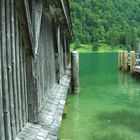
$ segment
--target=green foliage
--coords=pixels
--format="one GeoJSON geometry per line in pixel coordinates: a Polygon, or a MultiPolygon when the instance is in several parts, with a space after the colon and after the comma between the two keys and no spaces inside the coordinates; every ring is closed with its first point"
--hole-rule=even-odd
{"type": "Polygon", "coordinates": [[[77,49],[80,48],[80,44],[81,45],[79,40],[77,38],[75,41],[75,48],[73,49],[77,49]]]}
{"type": "Polygon", "coordinates": [[[94,43],[91,45],[84,44],[80,44],[80,47],[78,48],[76,48],[76,44],[74,43],[72,43],[70,49],[71,47],[71,53],[75,48],[81,53],[91,53],[95,51],[98,52],[102,52],[100,53],[105,52],[116,52],[124,50],[126,50],[125,46],[121,45],[118,45],[113,48],[108,44],[106,43],[94,43]]]}
{"type": "Polygon", "coordinates": [[[92,51],[98,51],[98,50],[100,46],[100,44],[98,43],[94,43],[92,46],[92,51]]]}
{"type": "Polygon", "coordinates": [[[108,44],[113,48],[117,45],[121,44],[127,46],[128,49],[135,49],[135,47],[140,37],[140,0],[72,0],[70,1],[71,5],[72,17],[75,40],[74,41],[78,40],[81,44],[91,44],[100,42],[104,42],[108,44]]]}

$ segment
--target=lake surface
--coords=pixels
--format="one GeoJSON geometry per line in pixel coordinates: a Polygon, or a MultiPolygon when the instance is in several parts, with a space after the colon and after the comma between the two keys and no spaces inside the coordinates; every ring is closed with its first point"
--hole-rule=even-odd
{"type": "Polygon", "coordinates": [[[59,140],[140,140],[140,80],[139,76],[133,76],[128,72],[123,72],[118,70],[118,60],[117,53],[93,53],[89,54],[80,54],[80,82],[81,90],[80,94],[76,95],[69,95],[67,100],[68,108],[68,112],[67,117],[63,119],[62,124],[59,135],[59,140]]]}

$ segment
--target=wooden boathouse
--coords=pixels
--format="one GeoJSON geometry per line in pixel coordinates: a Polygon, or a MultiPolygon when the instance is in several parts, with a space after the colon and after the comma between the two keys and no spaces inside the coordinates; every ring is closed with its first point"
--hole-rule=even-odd
{"type": "Polygon", "coordinates": [[[71,30],[70,8],[68,0],[0,0],[0,140],[56,140],[62,117],[67,93],[69,87],[71,74],[70,69],[70,48],[69,48],[72,35],[71,30]]]}

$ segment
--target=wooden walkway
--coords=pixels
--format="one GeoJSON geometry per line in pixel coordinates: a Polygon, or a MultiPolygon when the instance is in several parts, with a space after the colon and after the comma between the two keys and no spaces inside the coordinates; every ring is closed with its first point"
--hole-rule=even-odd
{"type": "Polygon", "coordinates": [[[55,85],[51,93],[47,96],[43,105],[39,113],[39,123],[37,124],[27,123],[20,133],[18,135],[16,139],[17,140],[57,140],[58,131],[61,123],[63,112],[66,100],[66,95],[67,97],[68,90],[70,83],[71,71],[69,66],[65,73],[65,75],[61,78],[60,83],[55,85]]]}

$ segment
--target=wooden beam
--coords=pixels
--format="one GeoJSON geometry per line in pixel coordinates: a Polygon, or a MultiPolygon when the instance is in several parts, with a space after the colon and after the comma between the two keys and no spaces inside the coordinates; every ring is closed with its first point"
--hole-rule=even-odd
{"type": "MultiPolygon", "coordinates": [[[[0,140],[5,140],[5,136],[4,125],[4,121],[3,106],[3,95],[4,97],[2,90],[2,70],[1,72],[2,68],[2,60],[1,62],[2,58],[1,54],[2,52],[2,47],[1,43],[2,45],[2,40],[0,39],[0,82],[1,83],[0,86],[0,140]]],[[[1,12],[2,7],[1,6],[1,2],[0,4],[0,21],[2,21],[2,16],[1,14],[2,10],[1,12]]],[[[0,37],[1,39],[2,38],[2,34],[0,34],[0,37]]],[[[0,33],[1,31],[2,33],[2,28],[0,28],[0,33]]],[[[0,27],[2,26],[0,22],[0,27]]]]}
{"type": "Polygon", "coordinates": [[[63,11],[66,21],[66,22],[70,36],[72,37],[71,28],[70,27],[70,23],[68,17],[69,16],[67,12],[66,13],[66,8],[64,2],[64,0],[60,0],[61,2],[62,7],[63,11]]]}
{"type": "Polygon", "coordinates": [[[9,0],[6,0],[6,40],[7,56],[8,56],[7,59],[8,72],[7,70],[8,77],[7,75],[8,79],[8,90],[9,96],[10,112],[10,117],[11,125],[12,139],[15,139],[16,134],[15,119],[15,114],[14,99],[13,87],[12,72],[12,54],[11,50],[12,52],[11,37],[11,22],[10,24],[11,20],[10,21],[11,13],[11,4],[9,0]]]}
{"type": "Polygon", "coordinates": [[[22,32],[22,34],[24,41],[25,44],[26,42],[25,46],[26,52],[31,53],[34,55],[34,47],[33,34],[33,30],[31,24],[31,17],[29,11],[29,3],[28,5],[27,0],[15,0],[16,5],[16,9],[18,12],[19,21],[21,30],[22,32]]]}
{"type": "Polygon", "coordinates": [[[12,53],[12,77],[13,75],[12,79],[13,81],[13,85],[14,101],[15,113],[15,117],[16,123],[15,121],[16,125],[16,133],[19,132],[19,120],[18,107],[18,103],[17,94],[18,96],[17,91],[17,87],[16,72],[17,74],[16,65],[16,40],[15,42],[16,38],[16,34],[15,30],[16,28],[15,19],[16,21],[15,16],[15,7],[14,0],[11,0],[11,37],[12,53]]]}
{"type": "Polygon", "coordinates": [[[26,49],[26,71],[27,89],[28,107],[28,121],[32,123],[37,123],[38,121],[38,105],[37,94],[38,94],[37,90],[37,86],[36,69],[35,51],[35,42],[33,32],[33,26],[31,22],[31,17],[29,9],[29,4],[27,0],[16,0],[16,4],[18,12],[20,25],[20,28],[23,39],[23,45],[26,49]]]}
{"type": "Polygon", "coordinates": [[[37,57],[38,53],[38,47],[39,43],[38,45],[39,41],[41,26],[42,17],[43,9],[43,4],[42,0],[35,0],[33,3],[33,10],[32,14],[33,12],[32,16],[33,14],[32,20],[33,30],[35,38],[34,40],[35,42],[34,41],[35,45],[35,54],[37,57]]]}
{"type": "Polygon", "coordinates": [[[30,39],[33,52],[35,51],[34,44],[34,39],[33,28],[32,24],[31,15],[30,13],[28,0],[24,0],[24,5],[26,16],[25,14],[26,18],[28,29],[30,39]]]}
{"type": "Polygon", "coordinates": [[[26,69],[27,73],[26,71],[27,77],[26,75],[27,79],[27,88],[28,96],[27,94],[28,100],[28,116],[29,122],[33,123],[37,123],[38,121],[38,95],[37,86],[38,88],[37,84],[37,80],[35,74],[36,76],[36,64],[33,58],[30,54],[27,54],[26,57],[26,69]]]}
{"type": "Polygon", "coordinates": [[[11,131],[10,116],[9,101],[8,85],[7,70],[7,61],[6,56],[7,58],[6,47],[6,29],[5,25],[6,21],[6,13],[5,15],[6,9],[5,10],[6,5],[5,0],[1,0],[0,2],[1,8],[0,7],[1,13],[1,46],[2,44],[1,49],[2,49],[1,52],[2,70],[1,68],[2,72],[2,84],[3,100],[3,104],[4,118],[5,134],[5,138],[6,140],[10,140],[12,139],[11,135],[11,131]]]}
{"type": "Polygon", "coordinates": [[[20,74],[20,64],[19,57],[20,59],[19,52],[20,45],[19,30],[19,26],[18,22],[19,24],[18,20],[17,11],[15,13],[15,37],[16,43],[15,47],[16,55],[16,71],[17,69],[16,73],[17,87],[17,92],[18,106],[18,115],[19,119],[18,117],[19,126],[19,130],[21,129],[23,124],[22,123],[22,109],[21,105],[22,107],[21,98],[21,90],[20,81],[21,83],[20,74]]]}
{"type": "MultiPolygon", "coordinates": [[[[2,92],[2,84],[0,84],[0,140],[5,140],[5,132],[4,132],[4,118],[3,118],[3,92],[2,92]]],[[[3,68],[1,67],[1,45],[0,45],[0,70],[3,68]]],[[[1,71],[0,71],[0,83],[2,83],[2,74],[1,71]]],[[[1,42],[0,43],[1,44],[1,42]]],[[[1,40],[0,40],[1,41],[1,40]]]]}

